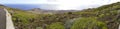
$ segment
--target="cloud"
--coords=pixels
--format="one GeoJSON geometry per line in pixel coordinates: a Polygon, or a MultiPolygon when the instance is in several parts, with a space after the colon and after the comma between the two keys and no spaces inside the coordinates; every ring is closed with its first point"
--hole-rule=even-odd
{"type": "Polygon", "coordinates": [[[97,7],[103,5],[109,4],[117,2],[120,2],[120,0],[59,0],[58,2],[60,6],[59,5],[58,9],[63,9],[67,10],[72,9],[77,9],[75,10],[82,9],[90,8],[97,7]]]}
{"type": "Polygon", "coordinates": [[[97,7],[103,5],[109,4],[117,2],[120,2],[120,0],[0,0],[0,3],[3,4],[45,4],[47,5],[43,5],[39,8],[50,9],[52,8],[57,9],[67,9],[65,10],[72,9],[84,9],[88,8],[97,7]]]}

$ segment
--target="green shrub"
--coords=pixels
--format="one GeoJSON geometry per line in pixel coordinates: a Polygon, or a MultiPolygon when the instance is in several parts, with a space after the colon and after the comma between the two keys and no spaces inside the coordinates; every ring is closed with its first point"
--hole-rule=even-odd
{"type": "Polygon", "coordinates": [[[95,20],[98,18],[94,18],[90,17],[88,18],[81,18],[75,21],[72,27],[70,28],[73,29],[99,29],[97,28],[101,29],[99,28],[103,29],[107,29],[106,25],[105,24],[105,23],[95,20]]]}
{"type": "Polygon", "coordinates": [[[60,22],[55,22],[57,23],[53,23],[48,26],[47,29],[65,29],[64,25],[60,22]]]}

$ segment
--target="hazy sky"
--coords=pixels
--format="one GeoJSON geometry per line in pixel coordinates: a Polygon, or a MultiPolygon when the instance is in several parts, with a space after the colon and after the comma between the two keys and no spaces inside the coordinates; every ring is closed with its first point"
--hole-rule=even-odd
{"type": "MultiPolygon", "coordinates": [[[[57,8],[55,9],[82,9],[86,8],[97,7],[102,5],[109,4],[117,2],[120,2],[120,0],[0,0],[0,4],[46,4],[50,5],[48,4],[53,5],[58,5],[57,8]]],[[[52,7],[56,7],[57,6],[50,6],[52,7]]],[[[46,6],[45,5],[45,7],[46,7],[46,6]]]]}

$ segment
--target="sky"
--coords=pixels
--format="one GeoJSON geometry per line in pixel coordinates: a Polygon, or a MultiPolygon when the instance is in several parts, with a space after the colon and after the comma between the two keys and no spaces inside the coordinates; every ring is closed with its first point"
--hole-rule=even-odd
{"type": "Polygon", "coordinates": [[[91,8],[98,7],[104,5],[113,3],[118,2],[120,2],[120,0],[0,0],[0,4],[46,4],[49,6],[44,5],[46,6],[42,5],[41,9],[42,8],[47,8],[45,7],[49,8],[52,8],[62,10],[62,9],[66,10],[70,9],[68,10],[73,9],[79,10],[82,9],[91,8]],[[53,6],[54,5],[56,6],[53,6]]]}

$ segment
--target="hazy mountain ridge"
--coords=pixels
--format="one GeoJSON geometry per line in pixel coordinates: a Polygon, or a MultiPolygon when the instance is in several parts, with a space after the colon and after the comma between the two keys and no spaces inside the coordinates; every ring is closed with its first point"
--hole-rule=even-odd
{"type": "Polygon", "coordinates": [[[38,8],[33,8],[35,9],[28,10],[26,11],[38,14],[53,14],[60,13],[58,14],[63,13],[72,12],[76,12],[81,10],[45,10],[38,8]]]}

